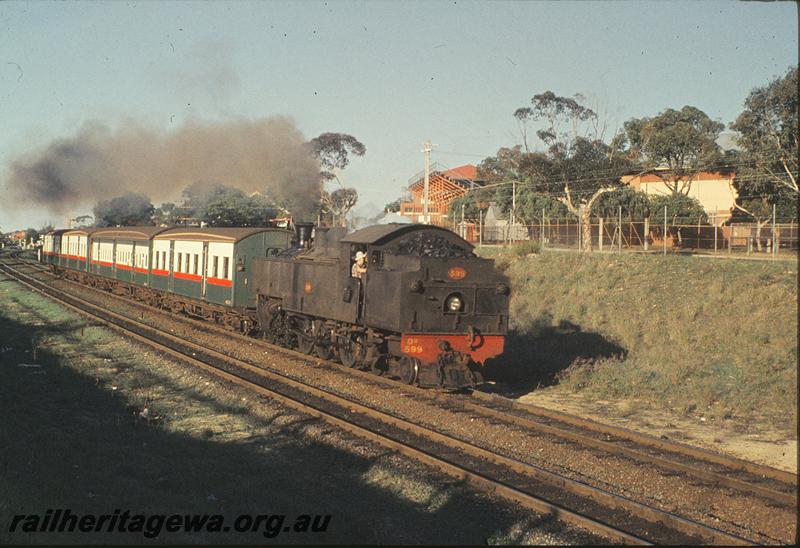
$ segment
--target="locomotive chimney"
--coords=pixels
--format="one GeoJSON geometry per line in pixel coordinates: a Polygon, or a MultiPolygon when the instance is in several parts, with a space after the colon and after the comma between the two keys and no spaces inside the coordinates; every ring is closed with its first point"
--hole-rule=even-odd
{"type": "Polygon", "coordinates": [[[299,246],[303,248],[309,248],[311,241],[311,236],[313,227],[313,223],[307,222],[299,222],[295,224],[295,229],[299,246]]]}

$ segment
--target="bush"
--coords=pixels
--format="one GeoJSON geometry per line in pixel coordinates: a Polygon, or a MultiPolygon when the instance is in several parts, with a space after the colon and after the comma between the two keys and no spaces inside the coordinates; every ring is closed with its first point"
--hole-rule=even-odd
{"type": "Polygon", "coordinates": [[[525,241],[517,242],[511,246],[509,251],[512,256],[517,257],[523,257],[532,254],[538,254],[541,250],[540,242],[533,240],[527,240],[525,241]]]}

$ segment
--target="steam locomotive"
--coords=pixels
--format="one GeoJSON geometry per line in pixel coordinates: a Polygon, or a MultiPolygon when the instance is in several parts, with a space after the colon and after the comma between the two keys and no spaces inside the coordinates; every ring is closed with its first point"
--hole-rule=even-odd
{"type": "Polygon", "coordinates": [[[278,228],[181,228],[125,227],[52,231],[45,236],[41,259],[67,278],[172,311],[219,323],[233,330],[259,335],[270,342],[379,374],[424,387],[465,388],[482,383],[481,364],[502,352],[507,329],[510,289],[508,280],[494,269],[493,261],[476,257],[472,245],[448,230],[430,225],[408,224],[375,225],[348,234],[341,228],[326,229],[298,223],[295,231],[278,228]],[[366,272],[358,278],[352,267],[357,253],[367,255],[366,272]]]}

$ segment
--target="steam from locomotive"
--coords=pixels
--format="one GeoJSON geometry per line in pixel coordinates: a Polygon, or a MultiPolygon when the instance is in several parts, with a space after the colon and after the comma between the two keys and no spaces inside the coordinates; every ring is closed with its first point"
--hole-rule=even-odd
{"type": "Polygon", "coordinates": [[[284,117],[211,123],[191,122],[171,131],[153,129],[131,122],[115,130],[100,122],[87,123],[71,137],[57,139],[36,152],[11,161],[7,187],[18,203],[34,206],[43,206],[55,213],[63,213],[75,207],[129,192],[142,192],[155,201],[176,199],[184,187],[194,183],[222,183],[236,187],[248,193],[261,192],[277,202],[291,204],[295,216],[309,219],[320,194],[319,166],[304,144],[304,137],[291,119],[284,117]]]}

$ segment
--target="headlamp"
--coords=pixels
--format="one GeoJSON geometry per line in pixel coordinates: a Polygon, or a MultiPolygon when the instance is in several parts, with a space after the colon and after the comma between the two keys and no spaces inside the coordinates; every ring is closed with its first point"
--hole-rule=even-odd
{"type": "Polygon", "coordinates": [[[459,295],[454,294],[448,297],[445,303],[447,311],[452,312],[458,312],[462,310],[463,306],[463,301],[459,295]]]}

